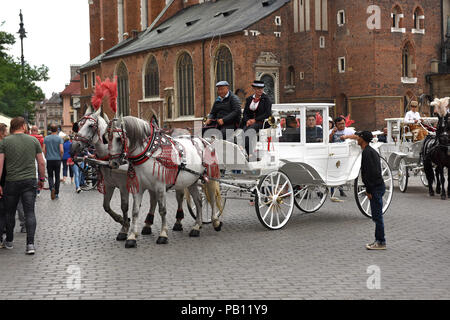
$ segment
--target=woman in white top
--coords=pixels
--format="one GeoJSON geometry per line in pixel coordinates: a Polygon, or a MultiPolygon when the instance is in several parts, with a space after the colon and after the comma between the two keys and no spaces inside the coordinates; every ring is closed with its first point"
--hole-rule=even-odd
{"type": "Polygon", "coordinates": [[[418,102],[416,101],[412,101],[411,104],[411,110],[407,112],[404,119],[404,123],[408,124],[412,124],[417,123],[421,120],[421,117],[418,111],[418,102]]]}

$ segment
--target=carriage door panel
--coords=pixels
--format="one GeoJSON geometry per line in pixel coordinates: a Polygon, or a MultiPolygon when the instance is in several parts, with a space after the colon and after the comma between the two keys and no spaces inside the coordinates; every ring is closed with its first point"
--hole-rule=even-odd
{"type": "Polygon", "coordinates": [[[305,149],[304,161],[313,167],[325,182],[327,178],[327,169],[328,147],[326,144],[320,143],[316,144],[312,143],[307,143],[305,149]]]}
{"type": "Polygon", "coordinates": [[[349,168],[350,163],[349,158],[350,160],[349,144],[345,142],[343,143],[330,143],[328,147],[329,149],[328,161],[327,172],[327,183],[330,185],[338,185],[343,184],[347,182],[347,178],[350,172],[351,168],[349,168]]]}

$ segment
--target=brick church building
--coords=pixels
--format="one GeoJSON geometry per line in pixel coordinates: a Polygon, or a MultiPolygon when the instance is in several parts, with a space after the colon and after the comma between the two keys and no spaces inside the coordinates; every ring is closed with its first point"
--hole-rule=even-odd
{"type": "Polygon", "coordinates": [[[89,0],[91,37],[90,50],[91,61],[81,67],[81,109],[89,106],[97,75],[103,79],[118,76],[118,114],[137,116],[148,120],[155,113],[163,125],[174,127],[192,127],[192,121],[201,119],[209,112],[216,95],[215,84],[218,80],[228,80],[233,92],[237,92],[243,97],[251,94],[251,82],[258,78],[266,83],[266,91],[275,103],[302,102],[335,102],[334,115],[350,114],[358,129],[381,129],[385,118],[403,116],[408,102],[423,93],[431,94],[430,78],[433,62],[441,60],[447,18],[443,12],[443,2],[446,7],[449,0],[381,1],[353,0],[96,0],[89,0]]]}

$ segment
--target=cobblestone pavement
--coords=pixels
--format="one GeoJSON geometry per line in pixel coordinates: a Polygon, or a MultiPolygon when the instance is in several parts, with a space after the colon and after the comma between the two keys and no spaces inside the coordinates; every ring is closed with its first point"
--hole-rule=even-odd
{"type": "MultiPolygon", "coordinates": [[[[33,256],[25,256],[25,235],[20,233],[17,225],[13,250],[0,249],[0,256],[2,297],[8,299],[450,299],[450,200],[442,201],[439,197],[429,198],[417,178],[412,180],[407,192],[403,194],[396,188],[393,201],[385,219],[388,251],[367,251],[363,245],[373,240],[374,224],[358,211],[350,190],[344,203],[333,203],[328,200],[318,213],[302,216],[296,208],[285,229],[270,232],[259,223],[254,208],[245,201],[228,201],[222,231],[216,233],[209,224],[203,227],[200,238],[189,238],[188,233],[194,222],[186,211],[183,233],[169,231],[169,245],[157,245],[156,240],[160,221],[157,215],[153,236],[139,236],[137,249],[124,249],[124,243],[114,240],[120,228],[103,210],[101,196],[97,191],[76,194],[71,185],[63,185],[59,200],[51,201],[49,191],[44,191],[37,202],[38,225],[36,239],[37,253],[33,256]],[[373,269],[379,271],[381,289],[369,289],[367,284],[378,284],[371,281],[373,269]],[[76,282],[78,274],[81,280],[76,282]]],[[[169,227],[175,222],[175,197],[171,192],[168,202],[169,212],[168,217],[169,227]]],[[[148,195],[145,195],[140,220],[142,224],[149,206],[148,195]]],[[[117,190],[112,205],[117,211],[121,207],[117,190]]]]}

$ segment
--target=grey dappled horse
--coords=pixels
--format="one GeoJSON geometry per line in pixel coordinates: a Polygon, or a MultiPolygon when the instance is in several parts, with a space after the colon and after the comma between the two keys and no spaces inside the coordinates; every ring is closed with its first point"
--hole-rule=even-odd
{"type": "MultiPolygon", "coordinates": [[[[193,237],[199,237],[202,224],[202,202],[197,183],[201,176],[195,173],[202,174],[205,169],[202,156],[205,147],[199,138],[172,138],[165,135],[160,135],[150,124],[139,118],[129,116],[111,121],[109,131],[109,158],[111,168],[117,168],[127,160],[134,159],[133,169],[129,176],[130,184],[134,184],[132,216],[131,228],[125,246],[127,248],[136,247],[138,217],[144,191],[149,189],[155,194],[161,217],[161,229],[157,244],[168,244],[168,233],[166,218],[166,195],[167,189],[173,187],[176,191],[176,198],[179,210],[182,205],[185,187],[188,189],[196,205],[196,222],[189,235],[193,237]],[[177,147],[182,149],[184,163],[179,156],[181,151],[177,147]],[[153,140],[157,135],[160,139],[158,144],[153,140]]],[[[217,182],[210,180],[205,183],[207,193],[211,200],[213,225],[216,231],[220,231],[222,226],[214,207],[216,201],[220,196],[219,186],[217,182]]]]}

